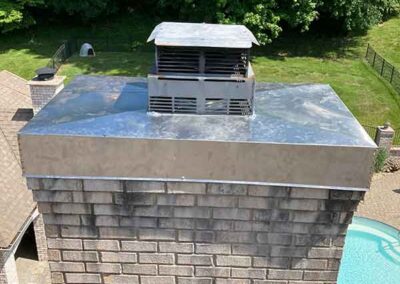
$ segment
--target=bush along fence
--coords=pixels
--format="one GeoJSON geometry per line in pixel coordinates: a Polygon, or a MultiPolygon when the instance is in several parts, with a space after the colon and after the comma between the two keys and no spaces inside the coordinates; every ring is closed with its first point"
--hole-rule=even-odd
{"type": "Polygon", "coordinates": [[[366,58],[366,60],[380,75],[382,77],[392,85],[395,90],[399,93],[400,93],[400,74],[399,70],[387,61],[380,55],[368,44],[368,45],[365,58],[366,58]]]}

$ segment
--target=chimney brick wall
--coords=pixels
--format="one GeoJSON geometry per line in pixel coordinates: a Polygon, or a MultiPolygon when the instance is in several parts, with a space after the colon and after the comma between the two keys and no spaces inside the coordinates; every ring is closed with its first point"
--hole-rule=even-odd
{"type": "Polygon", "coordinates": [[[32,191],[44,219],[50,265],[53,283],[138,283],[142,284],[159,283],[167,284],[206,283],[250,283],[254,284],[275,283],[336,283],[346,230],[357,206],[365,192],[319,189],[206,183],[62,179],[36,179],[28,178],[28,186],[32,191]]]}
{"type": "Polygon", "coordinates": [[[41,261],[48,261],[47,245],[44,227],[43,217],[40,213],[33,221],[34,230],[36,245],[38,256],[38,260],[41,261]]]}
{"type": "Polygon", "coordinates": [[[40,111],[40,109],[44,106],[56,95],[64,88],[64,84],[65,76],[55,76],[53,79],[45,81],[39,81],[34,78],[34,79],[28,82],[28,84],[30,87],[30,92],[32,101],[32,105],[34,113],[35,114],[40,111]]]}

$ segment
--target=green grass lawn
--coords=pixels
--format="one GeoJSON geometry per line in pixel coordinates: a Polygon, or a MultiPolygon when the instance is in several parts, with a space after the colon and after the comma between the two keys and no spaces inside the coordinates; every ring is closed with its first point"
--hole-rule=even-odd
{"type": "MultiPolygon", "coordinates": [[[[112,36],[117,42],[120,37],[126,39],[128,34],[134,40],[144,43],[155,24],[152,19],[145,18],[140,16],[132,15],[121,17],[118,19],[105,19],[104,22],[95,23],[90,26],[84,26],[80,24],[60,24],[38,25],[33,27],[29,30],[16,33],[6,34],[0,34],[0,70],[5,69],[18,75],[26,79],[30,79],[35,75],[34,71],[38,68],[45,66],[57,49],[64,41],[74,37],[85,38],[90,38],[103,37],[107,34],[112,36]]],[[[109,70],[109,65],[115,66],[119,57],[115,57],[111,54],[102,56],[106,60],[102,61],[99,59],[98,63],[104,65],[103,69],[109,70]]],[[[131,53],[126,58],[141,60],[135,54],[131,53]]],[[[86,64],[82,61],[82,69],[86,64]]],[[[90,65],[86,67],[90,70],[90,65]]]]}
{"type": "Polygon", "coordinates": [[[72,56],[59,70],[59,74],[67,76],[67,84],[75,75],[86,74],[109,75],[136,76],[146,76],[152,65],[154,58],[154,53],[149,51],[143,51],[141,52],[97,52],[95,57],[82,58],[77,55],[72,56]]]}
{"type": "MultiPolygon", "coordinates": [[[[399,50],[400,40],[397,35],[400,31],[400,18],[395,18],[371,29],[366,35],[349,38],[327,38],[309,34],[297,35],[285,35],[271,45],[254,50],[252,63],[258,81],[302,83],[325,83],[331,85],[362,124],[375,126],[390,121],[394,127],[400,128],[400,96],[369,67],[363,60],[368,41],[390,61],[400,65],[400,55],[399,50]]],[[[145,40],[155,23],[138,18],[123,19],[106,25],[100,24],[91,28],[90,37],[101,36],[110,32],[116,37],[128,33],[132,35],[135,40],[144,44],[137,51],[127,52],[107,52],[97,51],[95,58],[81,58],[76,55],[72,57],[61,67],[59,74],[67,76],[67,83],[76,75],[83,74],[146,76],[154,58],[152,45],[144,45],[145,40]]],[[[33,75],[33,70],[45,64],[62,40],[77,34],[82,37],[88,36],[82,28],[51,27],[43,34],[37,34],[32,41],[21,38],[8,38],[10,42],[6,44],[0,43],[0,69],[7,69],[29,80],[33,75]]]]}
{"type": "Polygon", "coordinates": [[[400,16],[399,18],[395,18],[385,22],[371,29],[368,34],[366,38],[373,48],[389,62],[396,66],[400,70],[400,16]]]}

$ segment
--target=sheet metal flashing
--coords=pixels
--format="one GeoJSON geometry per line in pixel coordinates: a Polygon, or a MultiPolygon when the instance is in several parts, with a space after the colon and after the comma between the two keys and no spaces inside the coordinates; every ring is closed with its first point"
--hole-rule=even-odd
{"type": "Polygon", "coordinates": [[[365,190],[369,188],[375,144],[331,88],[327,85],[301,84],[297,85],[261,83],[257,85],[255,97],[255,115],[247,117],[196,115],[163,115],[147,113],[147,84],[144,78],[101,76],[78,76],[21,130],[19,137],[24,172],[26,176],[60,176],[65,177],[82,176],[102,178],[183,180],[270,184],[288,184],[299,186],[365,190]]]}
{"type": "Polygon", "coordinates": [[[163,46],[211,47],[230,48],[251,48],[252,44],[260,45],[252,33],[252,32],[242,25],[210,24],[200,23],[163,22],[156,26],[149,37],[147,42],[154,40],[156,45],[163,46]]]}
{"type": "Polygon", "coordinates": [[[292,187],[301,188],[308,189],[306,188],[315,189],[329,189],[349,191],[366,191],[369,189],[365,188],[337,187],[300,184],[281,183],[263,182],[258,182],[219,180],[208,180],[180,178],[153,178],[131,177],[120,177],[104,176],[100,177],[92,176],[75,176],[35,175],[23,175],[27,178],[46,179],[76,179],[99,180],[108,180],[131,181],[142,181],[165,182],[176,182],[199,183],[215,183],[226,184],[249,185],[269,186],[278,187],[292,187]]]}

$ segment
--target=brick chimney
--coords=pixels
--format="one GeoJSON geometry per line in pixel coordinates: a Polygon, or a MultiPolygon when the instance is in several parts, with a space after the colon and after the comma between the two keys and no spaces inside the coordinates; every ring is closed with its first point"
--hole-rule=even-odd
{"type": "Polygon", "coordinates": [[[49,80],[39,80],[37,76],[27,83],[30,87],[30,91],[32,102],[33,109],[35,116],[39,111],[44,106],[56,95],[64,88],[64,84],[65,76],[55,76],[49,80]]]}
{"type": "MultiPolygon", "coordinates": [[[[249,50],[256,39],[244,26],[176,23],[163,23],[156,27],[149,39],[156,43],[156,69],[146,78],[103,76],[78,76],[20,131],[18,136],[23,172],[43,219],[48,248],[52,249],[49,265],[54,283],[147,283],[173,284],[194,283],[336,283],[347,229],[358,206],[370,186],[373,160],[376,146],[330,86],[311,84],[296,85],[256,82],[249,61],[249,50]]],[[[37,72],[47,85],[50,81],[53,70],[43,68],[37,72]]]]}

